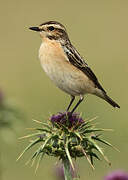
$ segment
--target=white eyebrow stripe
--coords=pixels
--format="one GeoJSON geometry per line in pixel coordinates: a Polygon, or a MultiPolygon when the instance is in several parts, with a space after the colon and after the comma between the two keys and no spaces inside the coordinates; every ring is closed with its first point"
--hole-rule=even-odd
{"type": "Polygon", "coordinates": [[[46,24],[48,25],[44,25],[42,26],[48,27],[52,26],[57,29],[61,29],[65,30],[66,29],[58,24],[48,24],[50,25],[46,24]]]}

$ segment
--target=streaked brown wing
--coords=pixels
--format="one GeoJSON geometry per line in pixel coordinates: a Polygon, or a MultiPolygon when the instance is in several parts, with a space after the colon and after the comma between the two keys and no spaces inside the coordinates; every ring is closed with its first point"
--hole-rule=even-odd
{"type": "Polygon", "coordinates": [[[105,93],[106,93],[104,89],[102,87],[98,81],[97,77],[95,75],[88,65],[83,59],[77,51],[71,44],[66,44],[68,45],[63,46],[63,48],[68,58],[70,63],[78,68],[92,80],[96,86],[97,87],[103,91],[105,93]]]}

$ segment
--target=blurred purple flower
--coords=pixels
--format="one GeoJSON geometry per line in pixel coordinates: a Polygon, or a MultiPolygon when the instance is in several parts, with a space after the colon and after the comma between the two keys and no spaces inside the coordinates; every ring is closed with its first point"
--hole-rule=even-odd
{"type": "Polygon", "coordinates": [[[58,114],[54,115],[52,115],[50,119],[53,124],[56,123],[59,125],[65,125],[70,128],[74,127],[83,123],[84,121],[80,116],[78,113],[75,113],[71,114],[71,112],[61,112],[63,113],[59,112],[58,114]]]}
{"type": "Polygon", "coordinates": [[[120,170],[116,171],[115,171],[107,175],[104,179],[105,180],[128,180],[128,173],[124,172],[120,170]]]}
{"type": "Polygon", "coordinates": [[[58,180],[65,180],[64,175],[64,170],[62,165],[58,166],[57,165],[55,171],[55,175],[57,179],[58,180]]]}
{"type": "MultiPolygon", "coordinates": [[[[55,171],[55,175],[57,179],[58,180],[65,180],[64,176],[64,172],[63,165],[62,164],[58,164],[56,167],[55,171]]],[[[72,173],[72,178],[76,178],[77,177],[76,172],[77,171],[73,171],[72,167],[70,167],[71,175],[72,173]]]]}

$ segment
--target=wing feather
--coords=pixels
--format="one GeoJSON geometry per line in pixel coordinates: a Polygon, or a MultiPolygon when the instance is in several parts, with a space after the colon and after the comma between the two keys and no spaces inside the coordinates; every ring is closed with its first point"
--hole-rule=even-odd
{"type": "Polygon", "coordinates": [[[68,59],[71,64],[78,68],[93,81],[96,87],[100,89],[105,93],[106,93],[105,91],[98,81],[97,77],[96,76],[88,65],[80,55],[76,49],[70,44],[67,44],[63,46],[63,48],[66,54],[68,59]]]}

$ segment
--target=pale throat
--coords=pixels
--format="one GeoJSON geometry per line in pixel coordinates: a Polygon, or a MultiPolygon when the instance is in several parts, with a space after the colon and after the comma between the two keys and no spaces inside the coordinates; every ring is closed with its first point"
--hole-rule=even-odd
{"type": "Polygon", "coordinates": [[[61,44],[60,41],[54,40],[50,40],[49,38],[45,37],[41,39],[43,40],[42,41],[39,51],[39,56],[40,60],[44,62],[48,62],[51,63],[48,61],[60,61],[60,59],[66,59],[66,56],[64,52],[64,49],[63,49],[61,44]]]}

